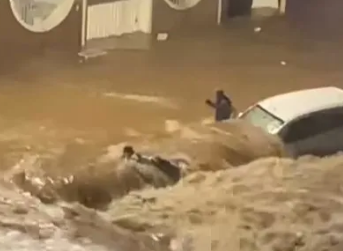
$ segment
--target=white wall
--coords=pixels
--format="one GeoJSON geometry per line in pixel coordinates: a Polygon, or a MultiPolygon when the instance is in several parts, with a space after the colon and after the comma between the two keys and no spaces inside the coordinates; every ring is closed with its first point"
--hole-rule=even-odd
{"type": "MultiPolygon", "coordinates": [[[[274,8],[278,8],[278,0],[254,0],[253,3],[253,8],[269,7],[274,8]]],[[[300,1],[302,0],[298,0],[300,1]]]]}
{"type": "Polygon", "coordinates": [[[98,38],[104,38],[112,36],[118,36],[139,31],[145,33],[151,33],[152,15],[153,0],[123,0],[121,1],[109,2],[107,3],[89,6],[87,10],[87,40],[98,38]]]}

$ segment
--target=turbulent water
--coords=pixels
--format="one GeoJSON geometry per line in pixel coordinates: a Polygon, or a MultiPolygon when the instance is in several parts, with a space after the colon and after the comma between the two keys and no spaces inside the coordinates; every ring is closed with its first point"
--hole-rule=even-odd
{"type": "MultiPolygon", "coordinates": [[[[62,170],[57,167],[70,151],[68,147],[63,151],[52,153],[37,152],[33,154],[31,149],[26,149],[23,159],[11,168],[3,171],[4,177],[2,184],[0,206],[1,214],[0,223],[2,234],[1,249],[26,250],[55,250],[60,249],[85,250],[147,250],[170,249],[176,234],[181,234],[176,225],[164,223],[159,220],[148,222],[148,218],[134,219],[138,213],[131,214],[130,210],[146,207],[137,205],[143,201],[155,204],[157,198],[150,198],[151,188],[160,188],[160,193],[166,186],[169,192],[173,183],[167,175],[151,166],[146,166],[145,178],[150,177],[150,183],[137,174],[133,168],[120,161],[120,156],[123,144],[107,146],[107,151],[91,160],[87,159],[82,166],[76,166],[72,169],[62,170]],[[117,203],[127,203],[122,197],[138,199],[125,209],[117,203]],[[130,193],[143,189],[143,196],[130,193]],[[95,208],[101,211],[96,211],[88,208],[95,208]]],[[[195,175],[204,175],[202,172],[230,169],[259,157],[276,156],[283,156],[282,144],[278,140],[264,133],[259,129],[238,121],[220,125],[182,126],[175,122],[173,127],[169,126],[163,135],[132,142],[140,152],[157,153],[166,158],[182,158],[189,164],[184,170],[181,184],[200,182],[194,180],[195,175]]],[[[73,146],[74,151],[85,151],[90,145],[79,143],[73,146]]],[[[162,210],[155,216],[159,217],[162,210]]]]}
{"type": "MultiPolygon", "coordinates": [[[[239,121],[233,121],[229,123],[189,126],[175,125],[163,135],[133,142],[140,151],[147,153],[158,153],[167,158],[183,158],[191,164],[184,169],[182,179],[173,186],[167,176],[150,166],[145,174],[153,180],[149,184],[130,167],[120,162],[119,158],[123,144],[109,146],[106,151],[81,168],[56,173],[56,159],[62,159],[66,152],[61,152],[59,157],[48,155],[27,155],[16,167],[4,172],[5,179],[1,182],[0,207],[1,250],[219,250],[280,250],[341,250],[343,243],[341,231],[343,225],[341,212],[343,207],[341,179],[342,158],[338,156],[322,159],[304,157],[298,160],[288,159],[278,139],[266,134],[261,130],[239,121]]],[[[83,143],[74,148],[87,148],[83,143]]]]}
{"type": "Polygon", "coordinates": [[[309,251],[342,251],[343,205],[341,186],[343,159],[340,155],[321,159],[307,156],[297,160],[288,159],[279,140],[258,129],[238,121],[222,124],[213,124],[204,119],[213,112],[204,104],[204,100],[211,97],[214,88],[221,87],[230,95],[237,109],[243,109],[260,99],[271,95],[296,89],[330,85],[341,87],[343,83],[341,45],[301,39],[289,34],[284,24],[278,20],[252,22],[238,18],[219,31],[208,32],[206,36],[180,38],[172,36],[149,53],[133,52],[118,53],[85,66],[67,68],[55,62],[30,60],[0,77],[0,250],[70,250],[163,251],[224,250],[309,251]],[[182,177],[177,183],[169,176],[150,165],[128,165],[118,159],[124,144],[130,144],[143,153],[183,160],[182,177]]]}

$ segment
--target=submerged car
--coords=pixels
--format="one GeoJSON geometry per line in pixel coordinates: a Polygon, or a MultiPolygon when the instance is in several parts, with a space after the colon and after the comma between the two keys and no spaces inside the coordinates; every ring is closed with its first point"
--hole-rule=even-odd
{"type": "Polygon", "coordinates": [[[277,135],[282,139],[285,144],[286,148],[292,157],[298,157],[304,155],[327,156],[343,151],[343,90],[336,87],[323,87],[292,92],[274,96],[261,101],[247,109],[244,113],[239,114],[238,118],[249,122],[256,126],[260,127],[269,133],[277,135]]]}

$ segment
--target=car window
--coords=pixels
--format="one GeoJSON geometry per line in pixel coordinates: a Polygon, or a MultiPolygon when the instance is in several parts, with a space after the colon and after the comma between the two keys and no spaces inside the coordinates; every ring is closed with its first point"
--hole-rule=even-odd
{"type": "Polygon", "coordinates": [[[343,126],[343,108],[334,109],[317,112],[310,115],[292,123],[288,126],[283,137],[284,142],[288,143],[304,139],[309,137],[315,135],[329,131],[338,127],[343,126]]]}
{"type": "Polygon", "coordinates": [[[250,109],[244,113],[240,116],[240,119],[247,121],[255,126],[259,127],[268,132],[274,134],[284,123],[283,121],[272,114],[258,105],[250,109]]]}

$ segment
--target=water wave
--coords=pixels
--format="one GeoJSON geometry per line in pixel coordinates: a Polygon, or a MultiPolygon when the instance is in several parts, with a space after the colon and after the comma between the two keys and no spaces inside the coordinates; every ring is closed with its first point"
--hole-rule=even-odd
{"type": "MultiPolygon", "coordinates": [[[[109,203],[114,198],[118,198],[132,191],[150,187],[158,188],[172,185],[176,182],[169,174],[158,168],[151,163],[139,163],[135,162],[128,164],[120,159],[121,150],[124,144],[134,144],[138,151],[146,154],[157,155],[166,160],[173,159],[183,160],[186,165],[181,171],[183,177],[193,172],[204,171],[213,171],[231,168],[248,163],[258,158],[273,156],[283,156],[284,154],[281,142],[276,138],[265,133],[261,130],[239,121],[232,121],[231,123],[206,126],[183,126],[171,133],[168,132],[143,139],[139,142],[128,142],[107,147],[107,153],[92,159],[85,158],[83,162],[75,161],[68,159],[68,164],[73,166],[62,167],[64,159],[70,157],[68,152],[64,152],[57,156],[49,157],[36,155],[31,156],[18,167],[11,169],[12,181],[21,188],[40,198],[45,203],[52,203],[59,200],[76,201],[90,207],[101,208],[109,203]]],[[[84,144],[72,145],[77,148],[76,152],[86,152],[79,149],[89,147],[84,144]]],[[[73,152],[72,156],[78,156],[73,152]]]]}
{"type": "MultiPolygon", "coordinates": [[[[288,159],[280,140],[258,129],[235,120],[230,123],[201,126],[180,126],[171,132],[144,138],[136,142],[127,142],[107,147],[102,155],[73,162],[74,168],[58,168],[64,158],[70,158],[67,152],[60,152],[60,156],[28,155],[13,169],[5,175],[0,185],[0,224],[1,240],[0,249],[31,250],[78,250],[102,250],[137,251],[160,250],[164,251],[220,250],[298,250],[302,251],[343,250],[342,220],[343,202],[341,185],[343,160],[340,155],[324,158],[306,156],[297,160],[288,159]],[[142,153],[159,155],[166,158],[182,158],[188,161],[181,180],[174,184],[167,175],[150,166],[146,166],[152,182],[147,184],[132,166],[128,166],[119,159],[124,144],[132,144],[142,153]],[[93,207],[103,209],[98,211],[86,207],[93,207]]],[[[82,153],[87,145],[79,144],[67,149],[82,153]]]]}

